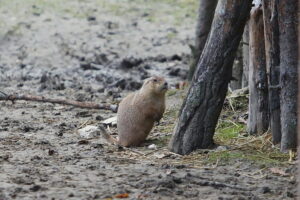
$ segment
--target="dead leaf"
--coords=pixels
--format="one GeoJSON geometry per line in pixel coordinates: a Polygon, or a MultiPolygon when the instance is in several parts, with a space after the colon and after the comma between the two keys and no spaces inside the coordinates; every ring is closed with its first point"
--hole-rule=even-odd
{"type": "Polygon", "coordinates": [[[113,197],[117,198],[128,198],[129,196],[129,194],[128,193],[124,193],[122,194],[118,194],[113,197]]]}

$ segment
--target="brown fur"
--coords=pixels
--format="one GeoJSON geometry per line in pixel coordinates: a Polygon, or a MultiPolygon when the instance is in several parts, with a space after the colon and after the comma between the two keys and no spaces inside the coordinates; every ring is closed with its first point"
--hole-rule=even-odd
{"type": "Polygon", "coordinates": [[[153,127],[155,122],[159,122],[162,117],[165,110],[165,93],[167,90],[167,84],[164,78],[156,76],[146,79],[141,89],[129,95],[123,99],[119,105],[118,111],[117,124],[118,133],[119,139],[117,140],[107,133],[103,127],[101,129],[102,134],[105,139],[112,143],[121,145],[126,147],[131,146],[137,146],[143,143],[153,127]]]}
{"type": "Polygon", "coordinates": [[[165,110],[165,93],[167,90],[167,84],[164,78],[155,76],[150,78],[146,79],[141,89],[134,93],[130,94],[122,100],[119,105],[118,114],[117,124],[118,134],[119,138],[118,143],[123,146],[137,146],[144,142],[153,127],[155,122],[161,119],[165,110]]]}

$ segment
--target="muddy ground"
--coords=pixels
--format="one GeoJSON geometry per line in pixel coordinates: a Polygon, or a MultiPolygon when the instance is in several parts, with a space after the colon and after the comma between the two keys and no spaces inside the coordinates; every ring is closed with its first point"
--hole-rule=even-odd
{"type": "MultiPolygon", "coordinates": [[[[167,145],[182,98],[182,92],[172,89],[167,96],[167,112],[160,125],[154,129],[144,146],[128,149],[110,145],[98,138],[84,139],[76,131],[87,125],[98,125],[102,120],[117,115],[110,111],[81,109],[68,106],[27,102],[0,102],[0,199],[110,199],[124,197],[131,199],[295,199],[295,166],[286,162],[263,164],[243,158],[242,154],[227,154],[230,156],[212,159],[211,153],[227,151],[231,146],[223,146],[216,150],[203,150],[195,153],[191,156],[180,156],[167,151],[167,145]],[[148,149],[150,144],[155,144],[157,149],[148,149]]],[[[109,0],[85,1],[33,0],[23,1],[14,0],[1,2],[0,11],[0,91],[10,94],[31,94],[51,97],[117,104],[127,93],[140,87],[143,79],[153,75],[164,75],[173,89],[177,83],[186,79],[189,61],[190,49],[188,45],[193,43],[197,4],[195,0],[157,1],[135,0],[117,1],[109,0]]]]}

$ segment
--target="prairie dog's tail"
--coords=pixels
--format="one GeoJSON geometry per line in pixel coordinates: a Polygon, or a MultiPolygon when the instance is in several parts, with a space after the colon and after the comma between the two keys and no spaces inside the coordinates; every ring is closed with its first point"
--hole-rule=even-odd
{"type": "Polygon", "coordinates": [[[98,126],[100,130],[101,134],[101,136],[104,136],[102,137],[108,141],[108,142],[113,144],[118,145],[118,140],[111,136],[101,124],[100,126],[98,126]]]}

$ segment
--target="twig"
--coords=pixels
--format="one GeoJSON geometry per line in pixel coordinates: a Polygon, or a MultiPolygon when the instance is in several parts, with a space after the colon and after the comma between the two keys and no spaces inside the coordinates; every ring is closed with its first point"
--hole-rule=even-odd
{"type": "Polygon", "coordinates": [[[78,129],[80,129],[84,126],[90,121],[88,120],[87,120],[79,126],[78,129]]]}
{"type": "Polygon", "coordinates": [[[159,148],[157,149],[152,151],[145,154],[145,156],[147,156],[161,150],[161,148],[159,148]]]}
{"type": "Polygon", "coordinates": [[[55,99],[47,98],[43,96],[25,95],[7,95],[5,93],[1,92],[7,96],[4,96],[6,97],[0,96],[0,101],[12,101],[14,104],[14,101],[21,100],[28,101],[32,101],[46,103],[53,103],[66,105],[70,105],[76,107],[92,109],[97,109],[110,110],[116,113],[117,107],[116,105],[108,104],[99,104],[92,102],[82,102],[73,100],[61,99],[55,99]]]}
{"type": "Polygon", "coordinates": [[[229,97],[228,101],[231,108],[234,113],[235,111],[235,110],[232,103],[231,99],[229,97]]]}
{"type": "Polygon", "coordinates": [[[145,156],[145,154],[136,150],[135,150],[131,148],[123,147],[125,150],[132,152],[136,154],[138,154],[142,156],[145,156]]]}
{"type": "Polygon", "coordinates": [[[7,98],[9,96],[7,94],[1,91],[0,92],[2,94],[7,98]]]}

